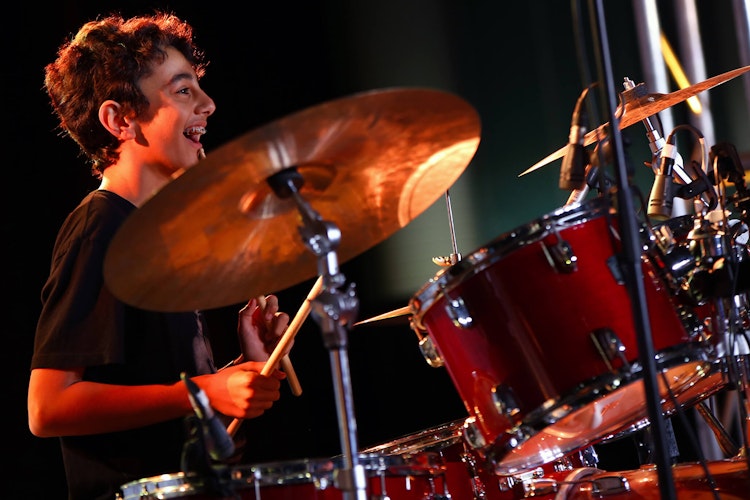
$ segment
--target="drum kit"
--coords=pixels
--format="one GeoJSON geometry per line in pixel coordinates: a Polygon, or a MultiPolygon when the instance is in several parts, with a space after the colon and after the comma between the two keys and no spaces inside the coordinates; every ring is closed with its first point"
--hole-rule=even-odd
{"type": "MultiPolygon", "coordinates": [[[[638,217],[641,281],[637,284],[622,265],[622,219],[610,190],[603,189],[603,172],[591,186],[598,195],[575,201],[501,235],[467,255],[445,262],[435,276],[413,295],[407,307],[368,320],[407,315],[428,365],[446,369],[470,416],[363,450],[358,447],[349,379],[346,334],[356,315],[359,301],[337,266],[392,236],[446,193],[470,162],[479,144],[480,122],[476,111],[458,96],[430,89],[392,88],[345,97],[288,116],[249,133],[211,153],[156,194],[127,220],[113,241],[105,263],[105,277],[114,294],[134,306],[161,311],[204,309],[234,304],[270,290],[281,290],[318,275],[320,289],[309,296],[309,309],[321,328],[335,380],[342,454],[331,458],[241,465],[215,464],[211,477],[190,469],[122,484],[120,498],[377,499],[659,498],[657,466],[648,463],[635,470],[608,471],[597,468],[595,445],[610,442],[650,426],[645,368],[652,361],[658,369],[657,397],[665,419],[694,407],[706,414],[704,401],[725,391],[737,395],[743,426],[738,443],[716,419],[705,418],[727,451],[727,459],[675,464],[671,471],[678,492],[693,498],[747,498],[750,491],[747,454],[750,311],[747,238],[750,195],[736,151],[731,145],[716,145],[701,165],[657,167],[658,152],[671,150],[671,136],[654,155],[654,173],[674,179],[670,193],[693,202],[695,214],[650,220],[645,206],[638,217]],[[634,288],[643,290],[655,359],[643,360],[632,305],[634,288]],[[135,262],[143,272],[130,272],[135,262]]],[[[750,70],[747,66],[670,94],[645,94],[624,101],[618,109],[620,129],[645,121],[661,111],[750,70]]],[[[609,131],[607,123],[584,136],[585,147],[599,142],[609,131]]],[[[565,155],[565,147],[527,170],[525,174],[565,155]]]]}

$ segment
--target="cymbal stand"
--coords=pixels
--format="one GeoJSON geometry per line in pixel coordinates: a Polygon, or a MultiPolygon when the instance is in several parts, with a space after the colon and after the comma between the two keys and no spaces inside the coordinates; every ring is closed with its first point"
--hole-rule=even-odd
{"type": "Polygon", "coordinates": [[[433,262],[438,265],[443,267],[447,267],[455,264],[461,260],[461,255],[458,251],[451,201],[449,190],[446,190],[445,195],[446,204],[452,248],[452,253],[448,256],[441,256],[433,257],[433,262]]]}
{"type": "Polygon", "coordinates": [[[340,241],[340,230],[332,223],[324,220],[304,199],[298,190],[305,181],[294,166],[274,174],[266,180],[279,198],[293,198],[302,218],[302,224],[298,229],[305,245],[318,259],[318,273],[323,279],[323,287],[320,293],[312,302],[312,313],[321,328],[325,345],[329,352],[335,391],[339,431],[344,463],[343,469],[337,471],[336,484],[346,499],[367,500],[365,469],[359,462],[356,424],[347,351],[348,344],[347,327],[357,314],[359,305],[353,283],[343,293],[338,289],[345,284],[345,277],[339,271],[336,249],[340,241]]]}

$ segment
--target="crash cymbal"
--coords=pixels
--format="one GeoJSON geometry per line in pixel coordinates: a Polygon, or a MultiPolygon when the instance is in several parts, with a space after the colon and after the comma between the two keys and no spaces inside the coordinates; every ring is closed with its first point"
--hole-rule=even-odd
{"type": "Polygon", "coordinates": [[[357,322],[352,326],[357,326],[369,323],[381,321],[388,319],[400,317],[405,316],[411,314],[411,308],[407,306],[391,311],[357,322]]]}
{"type": "MultiPolygon", "coordinates": [[[[616,115],[619,119],[619,126],[621,130],[641,121],[702,92],[734,78],[750,70],[750,66],[746,66],[713,77],[701,82],[669,94],[654,93],[646,95],[637,100],[629,102],[623,107],[621,102],[616,111],[616,115]]],[[[519,178],[544,166],[559,158],[563,157],[567,149],[567,145],[538,162],[520,174],[519,178]]],[[[587,133],[584,137],[584,145],[587,146],[596,142],[607,135],[608,122],[587,133]]]]}
{"type": "Polygon", "coordinates": [[[341,230],[340,244],[335,250],[340,264],[385,240],[426,210],[458,179],[476,152],[480,138],[480,120],[474,108],[463,99],[439,90],[395,88],[366,92],[324,103],[279,119],[221,146],[158,192],[128,218],[113,239],[104,264],[105,279],[112,292],[123,301],[145,309],[171,311],[207,309],[240,303],[257,295],[276,292],[318,275],[318,259],[304,244],[298,230],[301,218],[294,200],[277,198],[265,179],[293,166],[305,180],[298,192],[321,217],[341,230]]]}

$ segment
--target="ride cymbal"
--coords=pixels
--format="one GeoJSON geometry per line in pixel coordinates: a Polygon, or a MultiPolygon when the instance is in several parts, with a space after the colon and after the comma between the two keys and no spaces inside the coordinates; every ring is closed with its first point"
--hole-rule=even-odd
{"type": "Polygon", "coordinates": [[[294,200],[277,198],[265,179],[294,166],[305,181],[298,192],[323,219],[340,229],[340,245],[336,248],[339,264],[369,249],[409,223],[430,206],[458,179],[476,152],[480,138],[480,120],[473,106],[453,94],[431,89],[393,88],[362,93],[335,100],[289,115],[250,132],[208,154],[206,158],[161,189],[128,218],[113,239],[105,259],[104,277],[112,292],[123,301],[148,310],[183,311],[214,308],[239,303],[258,295],[278,291],[318,275],[317,258],[304,244],[298,230],[301,218],[294,200]]]}
{"type": "MultiPolygon", "coordinates": [[[[745,66],[713,77],[704,81],[668,94],[654,93],[646,95],[637,100],[626,103],[624,108],[621,103],[615,113],[619,120],[619,130],[624,129],[672,106],[682,102],[702,92],[732,79],[750,70],[750,66],[745,66]]],[[[538,162],[520,174],[520,177],[538,169],[565,155],[567,149],[567,145],[538,162]]],[[[599,141],[600,137],[607,136],[608,122],[584,135],[584,147],[599,141]]]]}

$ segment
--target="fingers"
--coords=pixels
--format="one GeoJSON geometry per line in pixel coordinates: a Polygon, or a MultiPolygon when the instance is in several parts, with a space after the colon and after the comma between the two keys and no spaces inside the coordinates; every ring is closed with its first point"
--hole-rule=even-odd
{"type": "Polygon", "coordinates": [[[285,331],[289,325],[290,317],[288,313],[282,312],[276,312],[273,317],[271,321],[272,328],[270,333],[272,333],[274,337],[280,337],[285,331]]]}
{"type": "MultiPolygon", "coordinates": [[[[256,304],[253,314],[253,320],[262,333],[262,338],[267,342],[271,342],[275,343],[284,332],[289,324],[290,318],[287,313],[279,311],[279,306],[278,297],[274,295],[269,295],[262,298],[254,299],[256,304]]],[[[251,299],[250,303],[254,302],[251,299]]]]}
{"type": "Polygon", "coordinates": [[[248,418],[259,415],[272,406],[274,402],[280,400],[280,389],[283,376],[279,376],[276,369],[270,376],[264,376],[257,371],[257,363],[242,363],[238,372],[231,381],[227,380],[227,384],[233,404],[241,411],[239,415],[248,418]],[[244,369],[252,366],[251,370],[244,369]]]}
{"type": "Polygon", "coordinates": [[[273,406],[274,402],[280,399],[280,393],[281,381],[285,378],[285,374],[276,369],[267,376],[260,373],[265,364],[261,362],[244,362],[213,374],[199,376],[192,379],[204,389],[212,406],[220,413],[227,416],[237,418],[252,418],[260,415],[273,406]]]}

